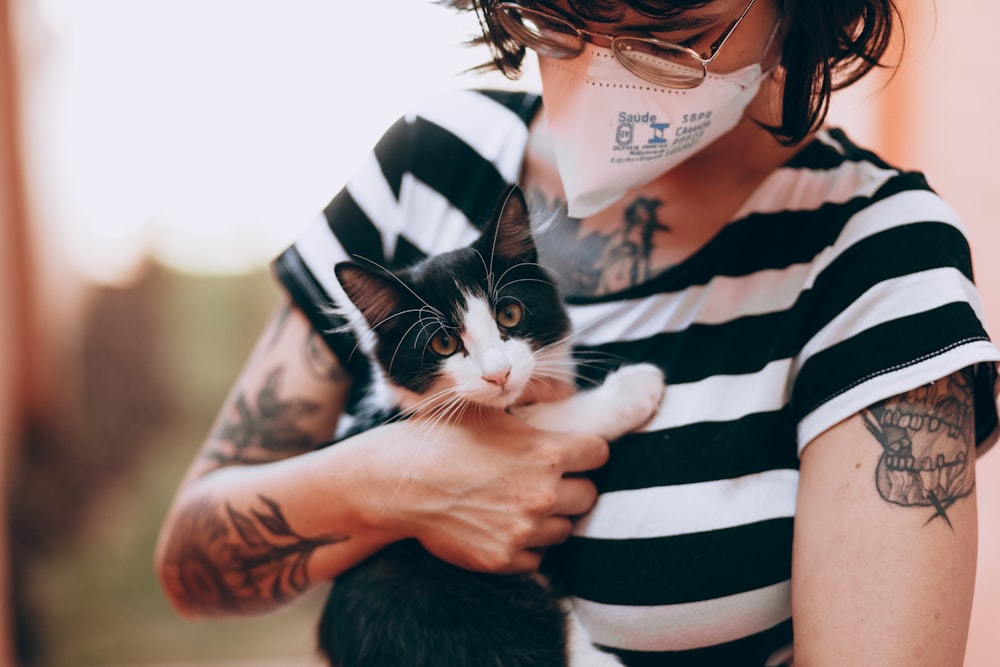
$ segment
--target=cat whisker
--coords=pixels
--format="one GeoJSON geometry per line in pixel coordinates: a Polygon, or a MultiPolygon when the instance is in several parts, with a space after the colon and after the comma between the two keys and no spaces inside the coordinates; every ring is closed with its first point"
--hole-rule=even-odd
{"type": "MultiPolygon", "coordinates": [[[[550,275],[552,275],[551,271],[542,265],[536,262],[521,262],[510,267],[499,277],[498,282],[499,285],[504,285],[503,280],[506,276],[510,272],[523,267],[534,267],[542,269],[550,275]]],[[[538,279],[539,282],[553,286],[555,285],[550,281],[538,279]]]]}
{"type": "MultiPolygon", "coordinates": [[[[423,308],[418,311],[418,322],[422,323],[429,323],[436,324],[442,328],[455,328],[447,323],[445,319],[440,314],[433,312],[429,315],[424,313],[425,309],[423,308]]],[[[426,324],[424,326],[424,333],[426,333],[426,324]]]]}
{"type": "Polygon", "coordinates": [[[373,347],[370,342],[377,339],[377,334],[374,330],[395,318],[401,317],[413,312],[419,312],[412,309],[404,311],[401,311],[385,318],[371,327],[354,327],[349,324],[334,329],[335,332],[346,332],[354,334],[357,340],[348,357],[350,360],[355,353],[360,350],[365,343],[369,343],[369,347],[373,347]],[[361,332],[360,336],[356,335],[361,332]]]}
{"type": "Polygon", "coordinates": [[[360,255],[351,255],[356,260],[366,262],[380,269],[393,279],[417,299],[427,308],[443,317],[443,314],[431,305],[425,300],[398,276],[391,271],[386,267],[375,261],[360,255]]]}
{"type": "Polygon", "coordinates": [[[469,407],[470,403],[462,398],[455,389],[450,389],[439,393],[436,397],[439,402],[422,412],[418,430],[427,440],[443,424],[450,423],[459,419],[469,407]]]}
{"type": "MultiPolygon", "coordinates": [[[[489,292],[493,293],[494,275],[493,268],[497,243],[500,231],[500,224],[496,224],[492,241],[490,245],[490,257],[487,269],[487,284],[489,292]]],[[[502,211],[506,209],[509,201],[515,190],[511,189],[504,200],[498,209],[502,211]]]]}
{"type": "MultiPolygon", "coordinates": [[[[393,352],[388,365],[387,372],[391,373],[392,367],[403,343],[414,329],[421,326],[422,320],[418,318],[418,320],[412,324],[406,330],[400,338],[393,352]]],[[[414,348],[416,348],[418,338],[415,338],[414,343],[414,348]]],[[[412,312],[422,312],[422,308],[421,310],[411,311],[412,312]]]]}
{"type": "Polygon", "coordinates": [[[479,258],[483,265],[487,286],[487,292],[491,294],[493,293],[493,276],[490,265],[489,267],[486,261],[478,249],[473,249],[475,255],[479,258]]]}
{"type": "Polygon", "coordinates": [[[555,382],[556,383],[572,382],[589,386],[595,386],[601,383],[598,380],[582,375],[576,372],[574,367],[567,368],[560,366],[552,368],[546,368],[542,366],[536,366],[536,371],[529,382],[538,380],[555,382]]]}

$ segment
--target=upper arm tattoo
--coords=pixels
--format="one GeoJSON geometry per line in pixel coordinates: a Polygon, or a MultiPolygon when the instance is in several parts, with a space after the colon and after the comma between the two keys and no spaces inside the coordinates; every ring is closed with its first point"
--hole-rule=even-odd
{"type": "Polygon", "coordinates": [[[861,413],[867,428],[883,448],[875,476],[877,491],[884,500],[903,507],[926,507],[934,510],[927,522],[940,518],[951,526],[947,511],[957,501],[971,494],[974,488],[975,432],[971,369],[965,369],[937,382],[875,404],[861,413]]]}
{"type": "MultiPolygon", "coordinates": [[[[231,404],[220,420],[204,453],[204,457],[220,465],[264,463],[313,450],[318,445],[327,441],[332,434],[315,433],[315,419],[323,410],[321,403],[307,397],[287,397],[282,394],[282,382],[288,366],[278,363],[269,372],[255,397],[245,390],[235,394],[231,404]]],[[[287,307],[275,321],[274,332],[268,341],[268,348],[283,344],[300,346],[301,362],[311,377],[320,382],[335,384],[349,382],[349,376],[318,334],[310,330],[303,339],[293,339],[283,336],[291,309],[287,307]]]]}
{"type": "Polygon", "coordinates": [[[312,330],[307,337],[303,350],[307,366],[318,378],[336,383],[349,381],[349,375],[345,370],[320,336],[312,330]]]}
{"type": "Polygon", "coordinates": [[[205,456],[221,464],[242,463],[263,463],[291,454],[303,453],[315,447],[315,437],[299,423],[303,418],[316,414],[322,409],[318,403],[304,399],[281,399],[279,393],[283,370],[281,366],[271,371],[255,399],[251,400],[243,392],[236,396],[234,414],[225,416],[221,421],[212,436],[212,445],[206,452],[205,456]]]}

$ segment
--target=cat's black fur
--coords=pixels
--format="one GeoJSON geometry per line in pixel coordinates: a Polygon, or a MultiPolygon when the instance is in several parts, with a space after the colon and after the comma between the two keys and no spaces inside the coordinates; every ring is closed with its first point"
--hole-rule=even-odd
{"type": "MultiPolygon", "coordinates": [[[[392,545],[339,577],[330,592],[319,627],[319,649],[335,667],[566,667],[565,615],[555,595],[531,575],[504,576],[467,571],[442,562],[424,550],[414,539],[392,545]]],[[[506,334],[527,339],[535,350],[566,338],[570,324],[551,277],[539,266],[523,197],[516,186],[507,192],[500,209],[473,245],[432,257],[394,275],[354,263],[337,265],[338,278],[375,332],[375,357],[392,382],[418,394],[427,390],[438,372],[441,359],[428,351],[429,338],[441,329],[418,319],[432,308],[457,332],[462,328],[463,292],[483,294],[494,308],[511,299],[523,306],[525,317],[506,334]]]]}

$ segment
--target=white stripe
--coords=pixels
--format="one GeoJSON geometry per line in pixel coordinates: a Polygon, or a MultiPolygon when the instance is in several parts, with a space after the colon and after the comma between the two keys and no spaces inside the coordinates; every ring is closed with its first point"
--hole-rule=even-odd
{"type": "Polygon", "coordinates": [[[327,304],[315,304],[321,308],[326,307],[344,317],[354,329],[361,349],[370,353],[373,341],[370,331],[361,313],[347,296],[336,277],[334,269],[336,263],[350,259],[343,248],[330,231],[326,218],[322,213],[308,226],[295,246],[303,260],[324,291],[329,295],[331,302],[327,304]]]}
{"type": "Polygon", "coordinates": [[[906,366],[866,378],[847,391],[823,403],[800,421],[797,429],[799,453],[815,438],[829,428],[876,402],[904,393],[914,388],[937,380],[968,366],[987,361],[1000,361],[1000,352],[994,344],[988,341],[974,340],[906,366]]]}
{"type": "MultiPolygon", "coordinates": [[[[588,633],[592,642],[605,646],[640,651],[677,651],[705,647],[732,641],[768,630],[791,617],[790,596],[790,582],[786,581],[765,588],[716,599],[685,604],[658,606],[624,606],[603,604],[575,598],[573,602],[575,611],[588,633]]],[[[677,573],[665,572],[662,576],[682,576],[677,573]]]]}
{"type": "Polygon", "coordinates": [[[733,421],[750,414],[780,410],[788,402],[790,359],[780,359],[770,363],[757,373],[737,375],[717,375],[692,383],[671,383],[668,376],[665,396],[660,412],[644,427],[644,431],[655,431],[693,423],[733,421]],[[727,397],[724,401],[719,397],[727,397]]]}
{"type": "Polygon", "coordinates": [[[802,290],[812,287],[816,276],[843,252],[864,238],[888,229],[926,219],[939,220],[961,229],[955,213],[935,193],[911,191],[895,195],[873,205],[853,217],[846,225],[835,245],[821,252],[814,263],[792,265],[786,268],[765,270],[741,277],[717,277],[704,286],[696,286],[681,292],[661,294],[642,299],[571,307],[571,315],[574,325],[574,343],[598,345],[608,342],[638,340],[665,332],[682,331],[694,324],[721,324],[740,317],[779,312],[793,306],[802,290]]]}
{"type": "Polygon", "coordinates": [[[435,95],[417,107],[416,114],[446,129],[455,135],[495,165],[507,182],[518,181],[524,157],[524,149],[528,136],[528,128],[516,113],[479,93],[467,90],[457,90],[445,95],[435,95]]]}
{"type": "Polygon", "coordinates": [[[839,204],[847,202],[856,197],[870,197],[891,178],[899,174],[898,170],[883,168],[869,162],[852,162],[848,161],[833,169],[825,170],[811,170],[799,168],[781,168],[772,173],[748,199],[734,217],[738,219],[753,213],[774,213],[784,211],[813,211],[825,204],[839,204]]]}
{"type": "Polygon", "coordinates": [[[403,175],[401,191],[401,201],[404,207],[400,217],[407,222],[404,232],[407,239],[426,252],[440,253],[468,245],[479,236],[479,231],[471,225],[463,212],[453,206],[446,197],[411,174],[407,173],[403,175]]]}
{"type": "Polygon", "coordinates": [[[344,250],[340,245],[330,230],[325,217],[321,212],[307,225],[303,233],[294,246],[305,263],[324,290],[329,294],[340,293],[340,287],[333,269],[335,264],[348,258],[344,250]]]}
{"type": "Polygon", "coordinates": [[[661,333],[682,331],[694,324],[721,324],[742,317],[784,311],[794,305],[812,269],[809,264],[797,264],[781,269],[765,270],[743,277],[717,277],[704,286],[696,286],[680,292],[659,294],[641,299],[569,307],[574,327],[574,343],[596,345],[611,342],[639,340],[661,333]]]}
{"type": "Polygon", "coordinates": [[[389,185],[373,152],[363,161],[357,173],[348,183],[346,188],[358,206],[380,232],[385,256],[390,257],[394,254],[395,242],[399,232],[399,226],[405,222],[399,213],[399,209],[396,198],[389,185]]]}
{"type": "Polygon", "coordinates": [[[795,368],[795,374],[811,356],[883,323],[928,311],[947,304],[957,302],[968,302],[982,323],[983,319],[982,307],[975,287],[958,269],[948,267],[934,269],[887,280],[873,286],[825,326],[803,347],[795,368]]]}
{"type": "Polygon", "coordinates": [[[771,470],[738,478],[674,486],[611,492],[602,494],[592,511],[576,524],[573,534],[597,539],[645,539],[719,530],[773,519],[794,517],[799,472],[795,470],[771,470]]]}
{"type": "MultiPolygon", "coordinates": [[[[870,205],[855,215],[847,222],[834,245],[825,252],[821,253],[814,264],[814,278],[843,253],[864,239],[890,229],[921,221],[934,221],[951,225],[964,233],[962,226],[955,212],[938,196],[932,192],[924,191],[905,191],[870,205]]],[[[812,287],[812,280],[805,286],[812,287]]]]}
{"type": "Polygon", "coordinates": [[[845,154],[845,150],[844,146],[833,138],[828,130],[822,130],[816,134],[816,138],[822,143],[832,148],[837,152],[841,154],[845,154]]]}

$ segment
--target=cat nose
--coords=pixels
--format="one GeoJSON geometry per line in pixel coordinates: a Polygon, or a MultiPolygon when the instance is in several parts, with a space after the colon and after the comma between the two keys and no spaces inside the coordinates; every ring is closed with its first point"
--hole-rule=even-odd
{"type": "Polygon", "coordinates": [[[506,385],[510,375],[511,369],[510,365],[505,366],[500,368],[487,374],[482,375],[482,379],[488,383],[496,385],[502,388],[506,385]]]}

